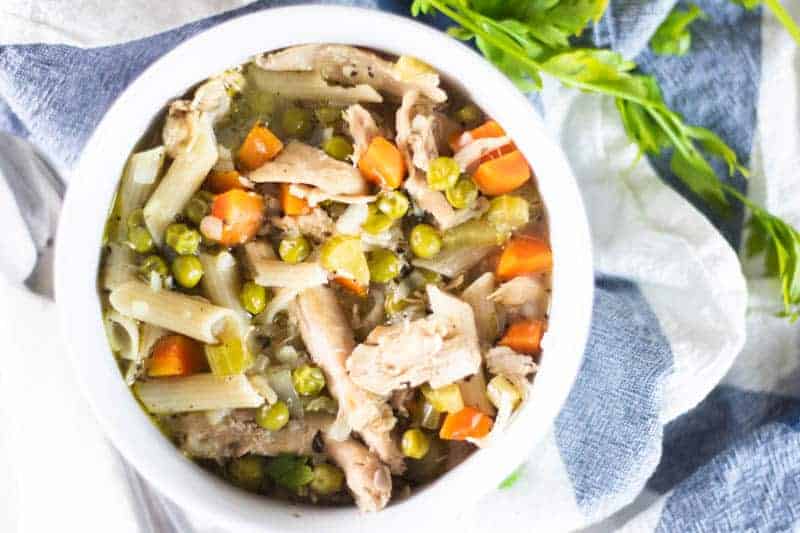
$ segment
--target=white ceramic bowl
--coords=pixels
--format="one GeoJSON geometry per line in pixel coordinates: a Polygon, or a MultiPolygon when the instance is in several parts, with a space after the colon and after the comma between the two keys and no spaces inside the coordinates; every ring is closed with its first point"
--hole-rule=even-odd
{"type": "Polygon", "coordinates": [[[71,180],[62,213],[57,245],[56,292],[65,337],[81,386],[106,434],[127,460],[156,488],[190,512],[202,514],[230,528],[267,531],[385,530],[408,524],[418,526],[434,513],[449,514],[464,508],[492,489],[522,461],[551,426],[572,385],[579,368],[590,321],[593,289],[589,233],[581,198],[562,151],[548,135],[528,101],[503,75],[469,48],[442,33],[414,21],[376,11],[328,6],[303,6],[261,11],[223,23],[181,44],[146,70],[115,102],[95,131],[71,180]],[[201,469],[185,457],[151,424],[123,382],[103,331],[96,279],[105,216],[125,162],[134,145],[166,103],[206,77],[247,60],[257,53],[309,42],[345,43],[419,57],[465,88],[473,100],[507,130],[533,166],[549,213],[554,261],[552,306],[542,361],[529,404],[519,412],[507,433],[492,447],[475,453],[466,462],[407,500],[393,504],[380,513],[364,516],[355,509],[299,507],[242,492],[201,469]]]}

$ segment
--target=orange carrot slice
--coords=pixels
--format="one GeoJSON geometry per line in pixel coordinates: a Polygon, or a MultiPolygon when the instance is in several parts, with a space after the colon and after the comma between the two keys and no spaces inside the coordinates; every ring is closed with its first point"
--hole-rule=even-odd
{"type": "Polygon", "coordinates": [[[394,144],[382,137],[376,137],[371,142],[365,153],[359,158],[358,167],[364,177],[368,180],[385,188],[395,189],[401,185],[406,175],[406,166],[402,154],[394,144]]]}
{"type": "Polygon", "coordinates": [[[455,413],[449,413],[446,418],[440,430],[440,438],[448,440],[465,440],[468,438],[481,438],[487,435],[491,431],[493,424],[493,420],[487,415],[473,407],[466,407],[455,413]]]}
{"type": "Polygon", "coordinates": [[[258,168],[275,157],[283,149],[283,143],[266,127],[257,123],[250,131],[246,137],[238,152],[238,159],[242,166],[248,170],[253,170],[258,168]]]}
{"type": "Polygon", "coordinates": [[[366,296],[368,292],[368,287],[364,286],[360,284],[356,281],[350,278],[342,276],[336,276],[333,281],[344,288],[352,293],[362,297],[366,296]]]}
{"type": "Polygon", "coordinates": [[[155,345],[148,366],[147,375],[153,377],[184,376],[207,370],[208,367],[202,344],[194,339],[177,334],[162,337],[155,345]]]}
{"type": "Polygon", "coordinates": [[[519,353],[532,354],[538,354],[541,349],[541,342],[545,329],[545,322],[540,320],[523,320],[512,324],[507,330],[505,334],[499,342],[500,345],[506,346],[519,353]]]}
{"type": "Polygon", "coordinates": [[[552,269],[552,253],[548,244],[540,239],[527,236],[519,236],[511,239],[507,244],[500,257],[496,270],[496,275],[502,280],[507,280],[520,275],[548,272],[552,269]]]}
{"type": "Polygon", "coordinates": [[[282,209],[286,215],[304,215],[310,213],[311,210],[309,205],[305,199],[295,196],[290,193],[290,184],[285,183],[280,185],[280,201],[282,209]]]}
{"type": "Polygon", "coordinates": [[[234,170],[228,171],[213,171],[206,180],[206,184],[209,190],[217,194],[226,192],[232,189],[245,189],[240,180],[241,176],[238,172],[234,170]]]}
{"type": "Polygon", "coordinates": [[[220,243],[226,246],[233,246],[245,243],[255,236],[263,221],[264,201],[262,196],[256,193],[233,189],[215,197],[211,210],[211,216],[222,221],[222,232],[218,239],[220,243]]]}
{"type": "Polygon", "coordinates": [[[528,181],[531,177],[531,170],[527,161],[520,151],[516,150],[499,157],[481,163],[473,176],[474,181],[483,194],[495,196],[512,192],[528,181]]]}

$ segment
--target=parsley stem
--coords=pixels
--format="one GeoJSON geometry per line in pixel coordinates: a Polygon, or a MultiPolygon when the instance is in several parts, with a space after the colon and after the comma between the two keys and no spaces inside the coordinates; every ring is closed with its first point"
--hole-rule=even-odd
{"type": "Polygon", "coordinates": [[[792,37],[799,46],[800,44],[800,29],[789,13],[779,0],[763,0],[764,3],[792,37]]]}

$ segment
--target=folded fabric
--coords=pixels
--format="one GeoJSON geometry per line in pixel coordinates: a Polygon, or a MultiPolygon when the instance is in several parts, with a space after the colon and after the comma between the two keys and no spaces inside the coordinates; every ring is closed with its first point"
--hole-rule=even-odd
{"type": "MultiPolygon", "coordinates": [[[[679,187],[673,191],[667,160],[640,158],[624,132],[612,100],[561,88],[549,81],[537,101],[550,131],[567,152],[589,213],[597,271],[593,325],[580,375],[551,433],[516,474],[512,487],[495,492],[453,520],[460,530],[553,531],[577,529],[605,519],[597,528],[678,531],[776,530],[798,521],[799,507],[797,441],[797,328],[773,316],[778,292],[755,268],[749,272],[750,312],[746,315],[748,289],[735,252],[742,240],[742,214],[725,221],[717,218],[679,187]],[[724,385],[714,388],[727,372],[724,385]]],[[[697,1],[710,17],[696,24],[692,53],[682,58],[655,57],[644,49],[651,34],[674,5],[674,0],[616,0],[592,35],[595,42],[620,50],[661,81],[667,101],[691,122],[716,130],[754,169],[750,193],[776,212],[800,224],[798,184],[794,176],[799,164],[797,51],[772,20],[729,3],[697,1]]],[[[166,17],[128,25],[121,39],[138,38],[124,44],[88,49],[51,45],[19,45],[0,47],[0,128],[32,142],[67,180],[85,141],[114,98],[153,60],[195,33],[234,16],[288,2],[260,2],[147,37],[152,32],[241,4],[210,0],[166,17]]],[[[210,531],[213,525],[196,522],[146,489],[134,475],[124,476],[112,452],[105,451],[81,465],[93,474],[115,472],[94,488],[100,495],[112,490],[127,502],[112,508],[130,522],[132,505],[144,506],[143,520],[155,529],[210,531]]],[[[0,420],[13,430],[0,443],[8,456],[47,462],[53,486],[69,490],[60,458],[33,457],[25,443],[38,436],[24,421],[36,412],[16,401],[16,408],[0,411],[0,420]]],[[[9,35],[31,42],[108,43],[113,34],[86,25],[77,37],[69,37],[71,26],[59,25],[59,31],[9,35]]],[[[408,1],[337,2],[407,13],[408,1]]],[[[105,447],[97,432],[61,428],[73,438],[90,446],[105,447]]],[[[74,387],[67,378],[50,389],[76,403],[74,387]]],[[[57,342],[40,352],[31,338],[27,357],[53,357],[57,342]]],[[[15,493],[18,502],[32,499],[37,488],[21,483],[15,493]]],[[[17,524],[32,523],[31,508],[17,505],[17,524]]],[[[9,247],[0,247],[0,267],[7,276],[18,281],[5,266],[9,247]]],[[[97,504],[88,494],[75,507],[89,513],[97,504]]],[[[16,1],[10,12],[25,19],[27,2],[16,1]]],[[[28,306],[13,315],[18,320],[36,320],[28,306]]],[[[28,474],[15,463],[7,466],[19,480],[28,474]]],[[[18,368],[28,381],[36,368],[18,368]]],[[[427,21],[443,28],[446,22],[438,17],[427,21]]],[[[10,397],[19,390],[0,383],[10,397]]],[[[30,262],[15,262],[17,273],[30,262]]]]}

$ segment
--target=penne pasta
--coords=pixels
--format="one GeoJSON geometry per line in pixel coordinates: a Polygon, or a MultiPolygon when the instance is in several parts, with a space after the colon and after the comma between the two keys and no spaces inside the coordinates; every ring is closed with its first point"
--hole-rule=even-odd
{"type": "Polygon", "coordinates": [[[139,360],[139,345],[140,341],[139,326],[136,321],[129,317],[125,316],[114,310],[110,310],[105,316],[106,330],[110,345],[113,351],[117,352],[120,358],[132,361],[139,360]]]}
{"type": "Polygon", "coordinates": [[[281,287],[299,290],[320,285],[327,283],[327,273],[319,264],[312,262],[293,264],[284,262],[276,258],[273,249],[264,241],[254,241],[244,245],[244,256],[256,283],[266,287],[281,287]]]}
{"type": "Polygon", "coordinates": [[[253,387],[245,375],[218,376],[208,373],[185,377],[163,378],[137,383],[133,386],[134,392],[148,411],[155,414],[169,414],[194,411],[202,411],[220,409],[255,408],[263,404],[265,400],[253,387]]]}
{"type": "Polygon", "coordinates": [[[147,323],[143,323],[140,329],[140,338],[138,350],[138,357],[141,362],[150,357],[153,348],[157,341],[170,332],[162,327],[147,323]]]}
{"type": "Polygon", "coordinates": [[[223,251],[216,254],[201,252],[198,257],[203,267],[204,274],[201,281],[202,287],[212,303],[232,310],[243,317],[247,317],[247,313],[240,303],[241,279],[237,262],[233,255],[227,251],[223,251]]]}
{"type": "Polygon", "coordinates": [[[171,165],[144,207],[144,217],[146,225],[153,238],[158,244],[162,244],[166,227],[173,222],[188,201],[200,187],[207,174],[217,161],[217,145],[211,124],[194,115],[195,127],[194,137],[186,150],[180,153],[171,165]]]}
{"type": "Polygon", "coordinates": [[[109,250],[105,260],[102,272],[101,284],[103,289],[108,290],[113,290],[117,287],[125,283],[136,279],[136,267],[134,263],[134,251],[126,245],[116,242],[112,242],[108,244],[109,250]]]}
{"type": "Polygon", "coordinates": [[[114,288],[109,297],[110,303],[117,312],[153,325],[169,329],[209,344],[218,344],[217,334],[222,331],[227,321],[236,319],[236,315],[232,310],[214,305],[202,298],[190,296],[174,291],[164,289],[154,290],[146,284],[139,281],[131,281],[114,288]]]}
{"type": "Polygon", "coordinates": [[[149,150],[133,154],[127,162],[121,181],[118,194],[119,224],[117,230],[117,240],[121,242],[127,239],[127,220],[131,213],[145,205],[154,188],[164,162],[166,151],[163,145],[149,150]]]}

